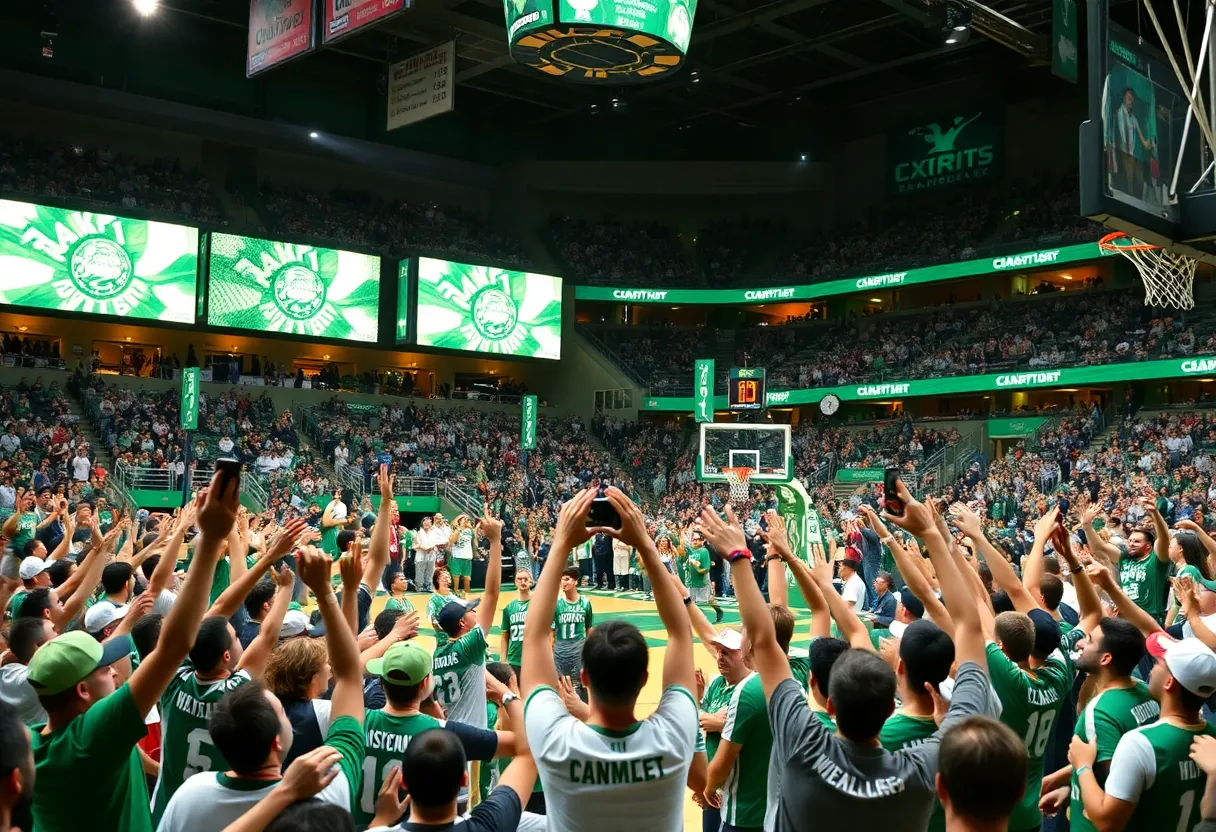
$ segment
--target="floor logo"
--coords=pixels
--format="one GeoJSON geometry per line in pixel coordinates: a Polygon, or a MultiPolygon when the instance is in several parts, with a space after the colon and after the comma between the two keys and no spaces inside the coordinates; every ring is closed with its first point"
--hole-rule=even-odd
{"type": "Polygon", "coordinates": [[[483,337],[493,340],[500,340],[511,334],[515,329],[518,322],[518,313],[516,305],[509,295],[500,289],[490,286],[477,293],[472,304],[472,317],[474,326],[483,337]]]}
{"type": "Polygon", "coordinates": [[[307,320],[313,318],[325,304],[326,298],[325,284],[313,270],[298,264],[290,264],[276,274],[273,281],[273,290],[275,303],[282,312],[289,317],[298,320],[307,320]]]}
{"type": "Polygon", "coordinates": [[[73,283],[78,290],[94,300],[103,301],[117,297],[127,290],[133,279],[133,269],[130,256],[117,242],[105,236],[86,237],[77,244],[70,255],[69,272],[73,283]]]}

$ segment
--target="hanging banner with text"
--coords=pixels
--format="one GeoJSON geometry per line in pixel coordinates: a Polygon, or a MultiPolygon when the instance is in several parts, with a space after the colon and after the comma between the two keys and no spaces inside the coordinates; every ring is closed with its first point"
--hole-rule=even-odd
{"type": "MultiPolygon", "coordinates": [[[[1193,377],[1208,381],[1216,377],[1216,355],[1103,365],[964,376],[788,390],[768,390],[766,397],[768,407],[814,405],[830,393],[849,401],[886,400],[971,393],[1076,387],[1128,381],[1193,377]]],[[[695,396],[680,397],[652,397],[644,400],[643,409],[653,411],[672,411],[695,412],[695,396]]],[[[714,397],[713,406],[718,409],[727,409],[727,396],[714,397]]]]}
{"type": "Polygon", "coordinates": [[[412,6],[412,0],[321,0],[323,5],[322,20],[322,42],[328,44],[363,30],[412,6]]]}
{"type": "MultiPolygon", "coordinates": [[[[314,47],[314,0],[251,0],[248,35],[247,62],[247,76],[249,77],[310,52],[314,47]]],[[[335,0],[325,0],[331,3],[335,0]]]]}
{"type": "Polygon", "coordinates": [[[521,411],[521,437],[520,446],[522,450],[533,450],[536,446],[537,422],[537,411],[538,401],[536,395],[526,395],[522,398],[521,411]]]}
{"type": "Polygon", "coordinates": [[[713,398],[715,361],[711,359],[695,360],[694,373],[694,414],[696,423],[710,422],[714,420],[713,398]]]}
{"type": "Polygon", "coordinates": [[[962,184],[992,181],[999,177],[1003,166],[1003,105],[990,103],[985,106],[955,109],[926,118],[908,127],[891,133],[888,137],[888,182],[890,191],[895,194],[910,194],[962,184]]]}
{"type": "Polygon", "coordinates": [[[1044,417],[1029,416],[1030,417],[994,419],[988,421],[988,439],[1020,438],[1033,435],[1048,420],[1044,417]]]}
{"type": "Polygon", "coordinates": [[[454,93],[455,41],[450,41],[390,66],[387,102],[387,130],[397,129],[452,110],[454,106],[454,93]]]}
{"type": "Polygon", "coordinates": [[[817,300],[830,296],[895,289],[905,286],[999,273],[1017,272],[1101,259],[1112,254],[1101,249],[1097,243],[1086,243],[963,261],[882,274],[808,284],[745,289],[699,290],[678,289],[618,288],[595,286],[575,286],[575,300],[662,304],[758,304],[817,300]]]}
{"type": "Polygon", "coordinates": [[[193,431],[198,429],[199,405],[199,393],[200,371],[198,367],[191,367],[182,369],[180,408],[181,426],[182,430],[193,431]]]}
{"type": "Polygon", "coordinates": [[[1052,55],[1052,72],[1057,76],[1075,84],[1078,79],[1078,61],[1077,0],[1053,0],[1052,55]]]}

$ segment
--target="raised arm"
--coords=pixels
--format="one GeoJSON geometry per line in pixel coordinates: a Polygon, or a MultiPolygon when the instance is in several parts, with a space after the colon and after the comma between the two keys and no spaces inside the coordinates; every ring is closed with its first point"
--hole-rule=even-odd
{"type": "Polygon", "coordinates": [[[905,546],[892,535],[875,512],[867,505],[863,504],[859,509],[869,517],[871,524],[880,535],[880,540],[890,551],[900,574],[908,588],[917,599],[921,601],[929,618],[945,632],[952,634],[954,629],[953,620],[937,595],[937,591],[921,565],[922,557],[909,551],[905,546]]]}
{"type": "Polygon", "coordinates": [[[419,615],[418,611],[412,611],[398,617],[392,629],[384,638],[377,641],[362,651],[360,655],[360,663],[364,668],[371,659],[381,658],[393,644],[412,638],[417,634],[418,629],[419,615]]]}
{"type": "Polygon", "coordinates": [[[206,609],[215,569],[223,550],[228,532],[235,521],[239,498],[239,479],[225,482],[217,471],[208,489],[196,498],[198,522],[201,531],[184,585],[172,609],[165,619],[157,647],[141,663],[129,681],[131,693],[140,713],[147,714],[159,699],[190,650],[206,609]]]}
{"type": "Polygon", "coordinates": [[[1154,500],[1144,499],[1143,504],[1153,524],[1156,535],[1154,549],[1157,559],[1162,563],[1169,563],[1169,547],[1170,539],[1169,530],[1164,518],[1158,509],[1154,500]]]}
{"type": "Polygon", "coordinates": [[[1043,571],[1043,554],[1046,543],[1051,537],[1057,525],[1057,520],[1059,516],[1059,509],[1058,505],[1052,508],[1036,522],[1034,530],[1034,539],[1030,552],[1023,558],[1022,565],[1023,574],[1022,583],[1026,590],[1036,599],[1041,595],[1041,582],[1043,571]]]}
{"type": "Polygon", "coordinates": [[[70,552],[70,548],[75,529],[70,513],[67,509],[67,500],[61,498],[57,506],[57,515],[61,519],[64,529],[64,533],[60,541],[47,558],[51,561],[55,561],[63,558],[70,552]]]}
{"type": "Polygon", "coordinates": [[[333,677],[335,682],[331,699],[331,722],[342,716],[352,716],[362,724],[364,716],[364,707],[362,691],[362,669],[355,635],[343,618],[331,584],[332,560],[323,551],[311,546],[300,548],[297,557],[297,573],[316,597],[317,605],[326,628],[326,640],[333,677]]]}
{"type": "Polygon", "coordinates": [[[339,573],[343,589],[340,607],[344,621],[352,633],[358,634],[358,616],[360,581],[364,572],[364,558],[361,539],[357,531],[355,538],[352,542],[347,553],[339,559],[339,573]]]}
{"type": "Polygon", "coordinates": [[[1080,521],[1076,526],[1085,530],[1087,540],[1092,553],[1097,560],[1112,568],[1120,561],[1122,553],[1118,546],[1111,543],[1092,529],[1093,520],[1100,514],[1100,506],[1095,503],[1083,507],[1080,512],[1080,521]]]}
{"type": "MultiPolygon", "coordinates": [[[[178,518],[177,524],[149,580],[148,591],[158,593],[169,586],[186,533],[195,524],[197,511],[194,503],[184,509],[178,518]]],[[[219,547],[220,541],[215,542],[219,547]]]]}
{"type": "Polygon", "coordinates": [[[717,648],[715,641],[718,635],[717,629],[709,622],[707,618],[697,605],[691,602],[690,592],[678,575],[676,571],[667,574],[670,581],[674,584],[681,599],[689,599],[683,604],[693,631],[702,644],[712,655],[717,656],[717,648]]]}
{"type": "Polygon", "coordinates": [[[238,514],[238,520],[228,537],[228,557],[230,566],[229,581],[230,585],[241,580],[246,574],[248,570],[246,556],[249,550],[249,516],[243,506],[238,514]]]}
{"type": "Polygon", "coordinates": [[[106,537],[101,547],[92,551],[86,559],[84,564],[63,586],[67,586],[70,581],[78,578],[79,582],[70,588],[70,597],[63,603],[59,615],[53,617],[53,623],[57,632],[63,633],[83,610],[87,600],[94,592],[100,580],[104,567],[109,561],[109,554],[118,536],[117,530],[121,527],[117,526],[106,537]]]}
{"type": "Polygon", "coordinates": [[[1074,588],[1077,595],[1079,608],[1078,612],[1079,616],[1078,628],[1085,633],[1092,633],[1099,623],[1104,614],[1102,603],[1094,583],[1073,551],[1069,535],[1057,528],[1054,534],[1053,546],[1058,556],[1064,559],[1069,568],[1074,588]]]}
{"type": "Polygon", "coordinates": [[[782,681],[793,677],[788,659],[777,640],[773,620],[755,579],[750,557],[741,553],[747,552],[746,540],[730,505],[726,508],[727,520],[723,521],[711,507],[705,507],[701,514],[701,526],[704,535],[711,545],[727,558],[742,620],[753,646],[753,666],[760,674],[766,698],[770,697],[782,681]],[[731,553],[739,553],[731,560],[731,553]]]}
{"type": "Polygon", "coordinates": [[[988,540],[983,530],[982,522],[977,514],[964,504],[955,502],[950,508],[951,515],[959,529],[973,541],[980,555],[988,566],[998,586],[1008,594],[1016,611],[1026,613],[1039,607],[1037,601],[1026,589],[1018,578],[1012,566],[1001,551],[988,540]]]}
{"type": "Polygon", "coordinates": [[[1161,629],[1156,620],[1132,601],[1124,592],[1119,582],[1106,566],[1096,563],[1090,563],[1085,570],[1091,580],[1107,593],[1118,610],[1119,616],[1131,622],[1146,636],[1161,629]]]}
{"type": "Polygon", "coordinates": [[[284,564],[274,574],[276,589],[272,604],[259,629],[258,635],[243,652],[238,668],[248,671],[252,677],[259,678],[263,676],[271,654],[278,642],[282,624],[293,595],[295,574],[284,564]]]}
{"type": "Polygon", "coordinates": [[[232,582],[208,609],[207,616],[220,616],[231,619],[255,585],[270,571],[271,567],[292,550],[296,537],[304,530],[306,523],[302,517],[289,522],[285,530],[276,537],[272,546],[239,579],[232,582]]]}
{"type": "MultiPolygon", "coordinates": [[[[793,553],[784,519],[774,511],[770,511],[767,518],[768,531],[763,534],[768,549],[769,567],[770,605],[775,604],[772,593],[772,583],[775,575],[779,576],[784,589],[786,584],[785,569],[789,568],[800,591],[812,614],[810,638],[830,637],[831,619],[830,607],[816,580],[813,570],[793,553]]],[[[812,544],[812,555],[815,567],[828,563],[819,544],[812,544]]]]}
{"type": "Polygon", "coordinates": [[[361,582],[374,592],[390,559],[390,549],[392,534],[392,508],[395,503],[394,478],[390,472],[388,464],[381,464],[379,472],[380,502],[376,519],[373,526],[361,582]]]}
{"type": "Polygon", "coordinates": [[[488,505],[483,505],[483,515],[477,529],[489,540],[490,550],[483,595],[477,611],[478,624],[487,637],[493,625],[500,594],[502,571],[502,539],[503,521],[490,515],[488,505]]]}

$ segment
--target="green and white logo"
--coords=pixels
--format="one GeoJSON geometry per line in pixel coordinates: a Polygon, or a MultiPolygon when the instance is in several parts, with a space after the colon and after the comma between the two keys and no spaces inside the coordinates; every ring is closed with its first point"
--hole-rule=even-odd
{"type": "Polygon", "coordinates": [[[67,312],[110,315],[168,322],[193,323],[198,254],[198,230],[184,226],[51,207],[0,199],[0,303],[67,312]]]}
{"type": "Polygon", "coordinates": [[[925,121],[905,131],[892,134],[889,139],[890,163],[892,170],[892,190],[897,193],[908,193],[994,177],[998,170],[1003,136],[999,110],[994,112],[990,109],[961,114],[953,113],[947,117],[925,121]]]}
{"type": "Polygon", "coordinates": [[[418,341],[420,345],[477,352],[556,359],[560,358],[561,338],[562,278],[493,267],[463,264],[429,258],[420,258],[417,315],[418,341]]]}
{"type": "Polygon", "coordinates": [[[209,257],[208,324],[218,326],[375,343],[378,336],[379,280],[380,260],[377,256],[219,233],[211,234],[209,257]]]}

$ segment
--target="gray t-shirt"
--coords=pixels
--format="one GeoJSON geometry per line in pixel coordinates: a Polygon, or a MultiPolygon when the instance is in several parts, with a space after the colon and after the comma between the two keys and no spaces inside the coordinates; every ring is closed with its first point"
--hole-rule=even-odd
{"type": "Polygon", "coordinates": [[[946,719],[940,730],[922,745],[892,753],[881,748],[859,745],[831,733],[807,707],[805,695],[791,677],[777,686],[770,699],[769,709],[774,738],[773,755],[782,768],[781,796],[774,828],[780,832],[819,832],[826,827],[880,828],[887,832],[924,832],[933,806],[941,731],[968,716],[986,712],[988,681],[985,669],[970,661],[960,667],[946,719]]]}

